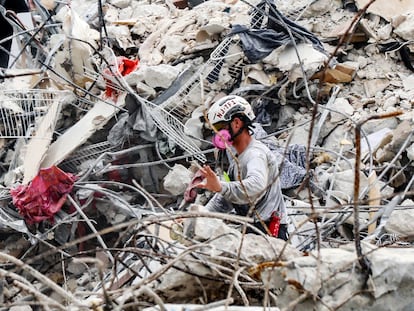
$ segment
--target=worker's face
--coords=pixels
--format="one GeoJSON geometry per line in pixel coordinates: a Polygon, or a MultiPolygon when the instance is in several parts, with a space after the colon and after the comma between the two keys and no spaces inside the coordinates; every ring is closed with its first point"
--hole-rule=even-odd
{"type": "Polygon", "coordinates": [[[213,135],[212,140],[213,145],[218,149],[223,150],[232,145],[232,142],[230,130],[230,122],[222,122],[214,124],[214,127],[216,131],[213,135]]]}
{"type": "Polygon", "coordinates": [[[238,133],[238,132],[243,126],[243,122],[240,118],[236,117],[231,121],[229,126],[231,127],[232,131],[232,133],[238,133]]]}
{"type": "Polygon", "coordinates": [[[223,129],[227,129],[228,131],[230,124],[230,122],[221,122],[217,123],[213,125],[216,131],[219,131],[223,129]]]}
{"type": "Polygon", "coordinates": [[[234,133],[238,131],[242,126],[243,128],[243,122],[240,118],[236,117],[229,122],[221,122],[214,124],[214,129],[215,127],[216,131],[221,131],[219,130],[225,129],[230,130],[230,127],[233,132],[234,133]]]}

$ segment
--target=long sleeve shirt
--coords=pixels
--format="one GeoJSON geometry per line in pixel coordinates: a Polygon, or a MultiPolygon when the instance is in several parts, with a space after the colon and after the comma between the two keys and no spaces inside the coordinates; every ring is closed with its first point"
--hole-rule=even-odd
{"type": "MultiPolygon", "coordinates": [[[[281,219],[281,224],[287,224],[287,219],[286,206],[284,202],[278,177],[279,173],[277,160],[269,148],[259,141],[253,138],[245,150],[237,157],[237,162],[230,158],[229,175],[232,181],[229,182],[221,181],[222,190],[218,193],[216,193],[206,206],[210,211],[225,212],[229,212],[234,208],[238,214],[245,214],[242,210],[246,211],[250,208],[250,204],[253,204],[257,213],[263,221],[268,221],[275,211],[281,219]]],[[[257,220],[256,215],[251,215],[257,220]]]]}

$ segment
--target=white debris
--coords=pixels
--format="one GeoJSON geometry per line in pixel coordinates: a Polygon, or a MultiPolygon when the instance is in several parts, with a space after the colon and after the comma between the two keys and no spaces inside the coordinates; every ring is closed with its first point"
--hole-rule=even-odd
{"type": "Polygon", "coordinates": [[[371,153],[375,154],[376,150],[382,146],[383,146],[390,142],[392,138],[392,130],[388,128],[383,128],[378,131],[370,134],[364,138],[361,142],[361,153],[365,156],[367,152],[371,152],[371,153]]]}
{"type": "Polygon", "coordinates": [[[414,74],[411,74],[410,76],[404,77],[403,82],[404,89],[407,91],[413,91],[414,89],[414,74]]]}
{"type": "Polygon", "coordinates": [[[348,100],[345,98],[337,98],[334,103],[333,106],[333,111],[330,112],[330,117],[331,115],[330,122],[335,123],[345,119],[351,117],[354,111],[354,108],[350,105],[348,100]]]}
{"type": "Polygon", "coordinates": [[[394,25],[395,29],[394,28],[394,33],[398,35],[403,39],[407,41],[411,41],[414,40],[414,8],[413,11],[409,12],[402,16],[398,19],[398,23],[396,20],[397,25],[394,25]]]}
{"type": "Polygon", "coordinates": [[[409,307],[413,290],[409,285],[412,280],[414,265],[412,249],[401,249],[371,248],[366,245],[364,251],[373,272],[366,278],[364,272],[354,265],[356,261],[356,255],[349,244],[348,248],[332,249],[321,249],[319,254],[314,251],[306,257],[299,257],[287,263],[282,267],[274,267],[262,270],[261,279],[271,288],[279,288],[278,301],[280,305],[294,304],[295,310],[305,310],[323,308],[340,308],[346,310],[360,309],[369,310],[384,310],[391,305],[393,309],[402,310],[409,307]],[[369,292],[363,291],[355,292],[354,288],[362,288],[366,287],[369,292]],[[301,296],[300,303],[294,303],[301,296]],[[406,268],[401,269],[402,265],[406,268]],[[318,299],[314,299],[317,295],[318,299]]]}
{"type": "Polygon", "coordinates": [[[92,135],[99,129],[103,127],[116,113],[118,111],[118,107],[122,107],[125,105],[124,94],[119,97],[117,103],[112,106],[102,101],[97,102],[91,110],[78,122],[59,137],[56,141],[52,143],[45,158],[42,160],[41,168],[46,168],[58,164],[62,161],[72,152],[81,145],[92,135]]]}
{"type": "MultiPolygon", "coordinates": [[[[377,0],[368,7],[367,12],[379,15],[389,22],[392,18],[408,12],[414,12],[414,3],[410,0],[377,0]]],[[[361,9],[369,3],[369,0],[356,0],[357,7],[361,9]]]]}
{"type": "MultiPolygon", "coordinates": [[[[354,193],[355,175],[355,174],[353,170],[343,170],[345,171],[337,172],[333,177],[332,175],[334,185],[332,189],[342,192],[348,196],[346,197],[353,198],[354,193]]],[[[359,188],[359,192],[360,194],[362,190],[368,186],[368,182],[367,177],[363,172],[359,172],[360,183],[359,188]]]]}
{"type": "Polygon", "coordinates": [[[164,178],[164,188],[169,192],[174,195],[182,195],[190,182],[194,173],[192,172],[184,166],[180,164],[175,164],[172,168],[164,178]]]}
{"type": "Polygon", "coordinates": [[[177,77],[180,71],[175,67],[170,65],[162,64],[159,65],[153,66],[141,65],[136,73],[134,77],[140,79],[137,81],[142,81],[146,83],[149,87],[154,88],[160,88],[167,89],[177,77]]]}
{"type": "MultiPolygon", "coordinates": [[[[401,209],[394,210],[390,216],[385,226],[386,231],[392,234],[396,234],[399,236],[410,237],[414,235],[414,232],[412,224],[414,220],[414,202],[409,199],[401,203],[401,209]]],[[[412,240],[412,238],[409,239],[412,240]]]]}
{"type": "Polygon", "coordinates": [[[318,51],[308,44],[301,43],[294,47],[293,46],[283,47],[276,49],[269,55],[263,59],[264,64],[271,65],[278,68],[282,71],[289,72],[290,81],[295,81],[302,76],[303,78],[302,69],[308,73],[313,73],[317,71],[327,59],[327,56],[318,51]],[[297,58],[300,57],[300,60],[297,58]]]}

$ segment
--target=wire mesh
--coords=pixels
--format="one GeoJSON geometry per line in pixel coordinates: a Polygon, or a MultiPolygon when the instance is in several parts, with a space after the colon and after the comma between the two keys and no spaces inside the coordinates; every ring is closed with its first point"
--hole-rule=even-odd
{"type": "Polygon", "coordinates": [[[163,110],[174,115],[175,118],[180,121],[184,121],[199,104],[202,99],[212,90],[212,85],[219,80],[221,72],[226,65],[226,60],[231,60],[232,66],[227,66],[230,79],[228,83],[233,84],[238,78],[245,63],[242,61],[244,56],[243,51],[237,49],[239,39],[229,37],[224,39],[216,49],[212,53],[208,61],[196,71],[190,79],[172,96],[160,105],[163,110]],[[232,51],[239,51],[233,54],[228,53],[232,51]]]}
{"type": "Polygon", "coordinates": [[[204,163],[206,159],[205,155],[200,153],[199,148],[186,133],[184,124],[191,114],[200,104],[204,104],[204,100],[209,92],[214,90],[214,84],[220,79],[223,68],[227,69],[228,76],[230,77],[227,83],[233,85],[240,76],[242,69],[245,65],[244,60],[244,55],[239,45],[239,38],[237,37],[226,37],[211,54],[209,60],[194,73],[182,86],[176,93],[158,106],[154,105],[150,102],[147,102],[152,117],[158,128],[166,135],[183,149],[189,153],[194,154],[196,159],[204,163]]]}
{"type": "Polygon", "coordinates": [[[120,148],[119,146],[115,146],[111,144],[107,141],[103,141],[98,143],[89,145],[79,149],[74,152],[64,161],[58,166],[66,172],[75,172],[79,171],[79,168],[83,163],[96,160],[101,155],[106,152],[111,152],[119,150],[120,148]]]}
{"type": "MultiPolygon", "coordinates": [[[[159,128],[170,138],[179,143],[180,146],[189,152],[198,151],[197,147],[190,143],[185,138],[185,122],[190,116],[194,109],[207,103],[208,94],[215,89],[214,84],[218,81],[223,84],[223,76],[227,76],[227,81],[225,81],[229,89],[239,80],[243,69],[248,62],[242,50],[239,37],[237,35],[226,37],[211,54],[207,62],[198,69],[176,93],[158,106],[150,108],[152,116],[159,128]],[[226,69],[227,75],[224,72],[226,69]]],[[[260,29],[267,26],[268,18],[260,9],[252,9],[250,13],[250,28],[255,29],[260,29]]],[[[291,12],[290,16],[298,20],[301,16],[315,0],[304,0],[306,1],[298,8],[291,12]]]]}
{"type": "Polygon", "coordinates": [[[27,138],[34,135],[39,120],[43,115],[47,113],[49,107],[56,97],[57,92],[37,89],[33,89],[29,90],[6,90],[0,91],[0,138],[27,138]]]}
{"type": "Polygon", "coordinates": [[[8,189],[0,189],[0,201],[2,200],[9,199],[11,197],[10,192],[8,189]]]}
{"type": "MultiPolygon", "coordinates": [[[[228,76],[227,85],[232,86],[239,80],[243,67],[248,63],[240,46],[240,40],[238,36],[228,36],[221,42],[211,54],[209,58],[204,65],[200,67],[186,83],[172,96],[160,105],[163,110],[174,115],[175,119],[183,122],[195,108],[194,106],[198,106],[207,96],[210,91],[214,90],[214,85],[219,79],[221,80],[224,69],[227,70],[228,76]]],[[[252,10],[250,14],[250,23],[252,28],[260,28],[265,20],[261,17],[261,13],[257,10],[252,10]]]]}
{"type": "Polygon", "coordinates": [[[151,116],[159,129],[168,137],[182,149],[186,151],[193,156],[198,160],[204,164],[207,160],[206,156],[200,152],[200,148],[196,145],[186,133],[184,124],[170,113],[162,108],[163,107],[153,105],[152,103],[147,101],[151,116]]]}
{"type": "Polygon", "coordinates": [[[90,110],[94,106],[97,101],[96,99],[90,96],[86,95],[87,96],[77,96],[77,100],[74,102],[69,103],[81,111],[86,112],[90,110]]]}

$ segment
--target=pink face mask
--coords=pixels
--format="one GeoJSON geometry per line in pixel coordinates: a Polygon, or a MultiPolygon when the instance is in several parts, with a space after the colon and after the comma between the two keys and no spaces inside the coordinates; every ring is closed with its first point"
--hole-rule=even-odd
{"type": "Polygon", "coordinates": [[[226,146],[231,146],[232,144],[230,131],[226,129],[222,129],[213,135],[212,142],[215,147],[221,150],[225,150],[226,148],[226,146]]]}

